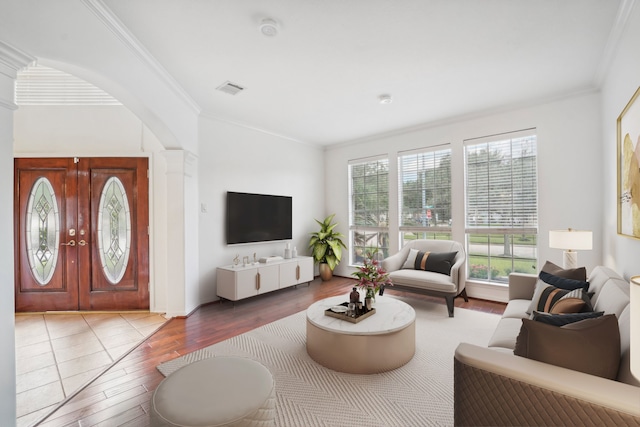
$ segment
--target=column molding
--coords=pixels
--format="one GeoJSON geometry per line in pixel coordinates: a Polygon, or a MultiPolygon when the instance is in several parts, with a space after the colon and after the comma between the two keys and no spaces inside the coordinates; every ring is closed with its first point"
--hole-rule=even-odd
{"type": "Polygon", "coordinates": [[[164,160],[166,167],[164,184],[166,193],[165,200],[166,223],[161,226],[157,231],[165,234],[166,245],[163,258],[169,261],[163,272],[166,278],[166,288],[155,290],[166,294],[162,300],[166,301],[166,313],[170,316],[185,316],[199,303],[193,299],[197,291],[197,262],[194,266],[194,249],[197,257],[197,244],[192,243],[197,240],[197,215],[194,223],[193,212],[197,212],[197,207],[193,202],[193,177],[197,175],[197,166],[198,156],[186,150],[168,150],[160,153],[164,160]]]}

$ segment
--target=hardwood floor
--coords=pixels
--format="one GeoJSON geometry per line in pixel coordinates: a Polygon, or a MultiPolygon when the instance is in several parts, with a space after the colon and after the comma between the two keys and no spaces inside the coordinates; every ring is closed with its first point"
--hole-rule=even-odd
{"type": "MultiPolygon", "coordinates": [[[[304,285],[275,292],[235,303],[228,302],[216,302],[202,307],[185,319],[172,319],[163,327],[87,387],[66,401],[55,411],[36,425],[47,426],[123,426],[140,427],[149,425],[150,400],[155,389],[164,378],[155,368],[159,364],[235,336],[305,309],[315,301],[340,294],[348,295],[354,282],[349,278],[335,277],[330,281],[322,283],[318,277],[308,286],[304,285]]],[[[466,304],[461,298],[457,298],[454,306],[481,311],[502,314],[506,304],[472,299],[466,304]]],[[[384,294],[405,296],[436,301],[444,305],[444,299],[405,293],[388,288],[384,294]]]]}

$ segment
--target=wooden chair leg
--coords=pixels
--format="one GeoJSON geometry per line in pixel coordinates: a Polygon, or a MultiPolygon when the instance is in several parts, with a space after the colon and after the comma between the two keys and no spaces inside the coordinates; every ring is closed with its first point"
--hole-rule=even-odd
{"type": "Polygon", "coordinates": [[[445,298],[447,306],[448,312],[449,317],[454,317],[454,297],[450,296],[445,297],[445,298]]]}
{"type": "Polygon", "coordinates": [[[460,294],[457,296],[462,296],[465,302],[469,302],[468,297],[466,292],[466,288],[464,288],[460,294]]]}

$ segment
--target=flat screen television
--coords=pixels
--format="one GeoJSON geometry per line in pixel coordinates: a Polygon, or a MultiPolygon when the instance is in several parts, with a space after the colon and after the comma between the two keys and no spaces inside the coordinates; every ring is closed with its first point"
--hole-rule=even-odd
{"type": "Polygon", "coordinates": [[[284,196],[231,192],[227,192],[226,201],[226,238],[227,244],[233,244],[285,240],[290,240],[292,236],[292,197],[284,196]]]}

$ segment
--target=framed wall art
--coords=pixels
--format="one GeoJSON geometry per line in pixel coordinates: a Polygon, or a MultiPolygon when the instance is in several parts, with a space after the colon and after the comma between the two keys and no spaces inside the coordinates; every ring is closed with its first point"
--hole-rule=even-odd
{"type": "Polygon", "coordinates": [[[617,226],[619,234],[640,239],[640,99],[640,87],[639,87],[621,113],[617,120],[617,171],[618,203],[618,217],[617,226]]]}

